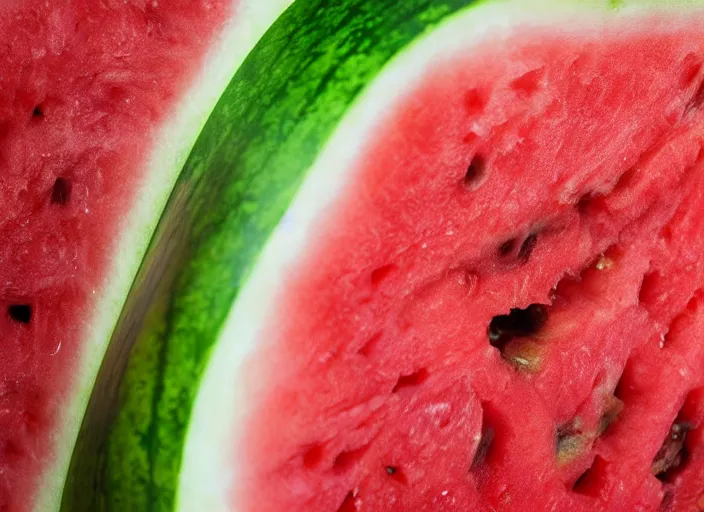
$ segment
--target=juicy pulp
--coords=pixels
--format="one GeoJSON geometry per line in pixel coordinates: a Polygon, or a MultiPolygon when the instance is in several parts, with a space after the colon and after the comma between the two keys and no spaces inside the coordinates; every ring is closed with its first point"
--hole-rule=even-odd
{"type": "Polygon", "coordinates": [[[545,510],[659,510],[682,510],[695,506],[704,490],[704,423],[702,398],[704,355],[704,196],[703,36],[701,15],[689,21],[654,17],[596,29],[558,33],[545,29],[524,29],[434,62],[421,81],[384,113],[350,167],[341,196],[317,218],[301,260],[288,267],[269,322],[258,334],[259,349],[244,372],[252,392],[245,434],[233,440],[240,477],[232,498],[241,510],[545,510]],[[681,461],[661,455],[674,424],[688,428],[681,461]],[[547,319],[510,331],[505,322],[535,303],[547,319]]]}
{"type": "MultiPolygon", "coordinates": [[[[92,338],[100,298],[109,295],[109,307],[115,317],[125,298],[111,296],[116,266],[125,265],[146,246],[150,233],[146,224],[136,234],[137,244],[129,247],[119,246],[140,186],[146,182],[147,161],[162,124],[167,121],[202,63],[204,55],[236,4],[229,2],[157,1],[105,2],[74,0],[60,4],[30,0],[0,8],[0,159],[0,336],[2,340],[0,440],[0,509],[25,510],[35,506],[45,511],[60,494],[63,477],[82,412],[71,405],[75,393],[85,398],[100,360],[93,360],[85,371],[84,354],[104,348],[107,340],[92,338]]],[[[164,201],[170,184],[165,181],[158,189],[151,190],[151,202],[164,201]]]]}

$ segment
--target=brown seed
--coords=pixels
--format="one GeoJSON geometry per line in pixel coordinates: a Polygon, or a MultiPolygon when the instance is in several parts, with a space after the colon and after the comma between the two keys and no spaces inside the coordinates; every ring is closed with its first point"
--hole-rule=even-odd
{"type": "Polygon", "coordinates": [[[651,469],[652,474],[661,480],[668,480],[668,473],[673,470],[681,466],[686,461],[686,451],[684,447],[684,443],[687,433],[693,427],[686,423],[674,423],[669,433],[655,457],[652,464],[651,469]]]}
{"type": "Polygon", "coordinates": [[[606,397],[602,416],[599,423],[597,435],[601,436],[607,429],[617,418],[623,409],[625,404],[621,400],[611,394],[610,396],[606,397]]]}
{"type": "Polygon", "coordinates": [[[558,440],[557,449],[557,465],[562,466],[568,464],[585,452],[590,442],[589,437],[581,434],[575,434],[573,435],[568,435],[558,440]]]}
{"type": "Polygon", "coordinates": [[[503,357],[519,370],[531,373],[537,373],[541,371],[543,367],[545,346],[536,342],[527,340],[515,340],[507,344],[504,348],[503,353],[503,357]]]}

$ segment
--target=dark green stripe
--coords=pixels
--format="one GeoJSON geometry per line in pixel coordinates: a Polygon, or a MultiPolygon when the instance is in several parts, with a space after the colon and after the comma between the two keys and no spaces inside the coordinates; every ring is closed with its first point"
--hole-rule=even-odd
{"type": "MultiPolygon", "coordinates": [[[[159,422],[154,420],[159,417],[159,411],[165,388],[165,375],[167,367],[167,358],[169,351],[169,343],[172,334],[173,316],[175,309],[170,301],[166,308],[163,321],[163,330],[160,334],[158,341],[152,342],[154,347],[158,349],[155,370],[146,374],[153,376],[154,387],[151,400],[151,421],[146,436],[141,439],[141,444],[146,446],[148,455],[149,473],[149,482],[155,482],[158,469],[159,435],[158,429],[159,422]]],[[[110,443],[108,447],[109,451],[108,461],[113,461],[124,456],[120,451],[123,443],[110,443]]],[[[151,485],[147,489],[148,504],[156,504],[159,498],[157,486],[151,485]]],[[[128,392],[130,387],[124,387],[128,392]]],[[[117,417],[120,422],[121,417],[117,417]]]]}
{"type": "MultiPolygon", "coordinates": [[[[160,276],[165,257],[177,274],[160,299],[153,302],[134,346],[120,392],[120,410],[108,429],[93,427],[106,421],[93,411],[84,422],[63,501],[64,510],[161,511],[173,509],[183,441],[197,387],[222,324],[265,243],[287,209],[306,172],[353,101],[394,55],[449,15],[471,4],[474,0],[298,0],[271,29],[240,68],[208,122],[183,171],[138,278],[138,283],[164,283],[160,276]],[[184,244],[177,252],[163,249],[175,224],[185,230],[184,244]],[[94,460],[98,449],[103,463],[96,471],[94,460]]],[[[144,301],[134,299],[124,313],[120,324],[142,324],[144,301]]],[[[99,379],[115,378],[122,361],[106,360],[99,379]]],[[[113,343],[131,344],[135,336],[117,336],[113,343]]],[[[141,286],[135,286],[131,294],[149,296],[141,286]]],[[[119,327],[117,333],[130,331],[119,327]]]]}

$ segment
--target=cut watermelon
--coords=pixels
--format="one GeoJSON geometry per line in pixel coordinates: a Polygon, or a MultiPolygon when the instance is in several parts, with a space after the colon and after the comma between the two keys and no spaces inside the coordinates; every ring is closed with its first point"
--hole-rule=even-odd
{"type": "MultiPolygon", "coordinates": [[[[193,151],[150,253],[155,261],[174,217],[187,226],[187,249],[170,258],[177,277],[149,309],[122,388],[122,407],[106,443],[106,465],[92,497],[113,510],[303,511],[540,510],[696,510],[704,492],[704,274],[704,11],[694,3],[614,2],[391,0],[298,0],[248,57],[223,97],[193,151]]],[[[144,267],[142,280],[158,270],[155,263],[144,267]]]]}
{"type": "Polygon", "coordinates": [[[3,344],[0,377],[0,511],[34,510],[56,510],[79,424],[108,339],[175,178],[212,107],[245,55],[270,21],[289,1],[89,1],[48,2],[30,0],[0,5],[0,272],[0,338],[3,344]]]}

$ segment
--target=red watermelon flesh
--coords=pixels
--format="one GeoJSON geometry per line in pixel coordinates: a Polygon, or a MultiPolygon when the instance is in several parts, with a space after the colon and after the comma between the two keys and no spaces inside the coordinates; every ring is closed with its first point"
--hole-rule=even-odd
{"type": "MultiPolygon", "coordinates": [[[[66,2],[25,1],[10,7],[0,7],[0,203],[0,338],[2,345],[0,376],[0,510],[28,509],[37,493],[38,478],[51,464],[58,426],[69,399],[96,303],[107,281],[115,245],[145,171],[145,163],[160,124],[165,121],[198,68],[208,47],[235,4],[217,1],[111,1],[73,0],[66,2]]],[[[81,418],[68,418],[68,422],[79,423],[81,418]]]]}
{"type": "Polygon", "coordinates": [[[306,253],[287,274],[286,290],[277,303],[277,316],[251,375],[268,379],[248,426],[245,480],[236,499],[242,510],[272,511],[573,510],[704,510],[704,54],[704,38],[700,19],[673,27],[656,21],[590,33],[525,30],[433,63],[421,80],[384,112],[355,162],[342,198],[324,216],[306,253]]]}

